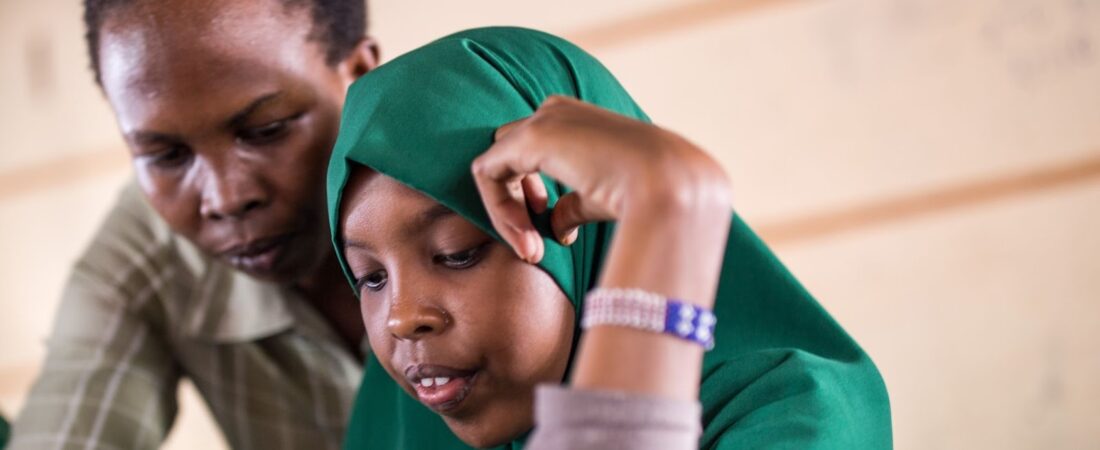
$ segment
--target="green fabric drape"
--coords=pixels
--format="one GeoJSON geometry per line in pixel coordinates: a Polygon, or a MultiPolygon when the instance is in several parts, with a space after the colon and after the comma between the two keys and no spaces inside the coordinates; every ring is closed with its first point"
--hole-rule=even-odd
{"type": "MultiPolygon", "coordinates": [[[[362,77],[349,91],[340,131],[328,172],[329,211],[335,247],[340,251],[337,214],[348,174],[357,164],[370,167],[434,198],[498,239],[482,205],[469,169],[472,160],[491,145],[494,130],[500,125],[530,115],[548,95],[568,95],[639,120],[649,120],[610,73],[590,55],[562,39],[540,32],[516,28],[483,28],[450,35],[404,55],[362,77]]],[[[756,449],[891,449],[890,408],[884,384],[872,361],[788,272],[752,231],[734,214],[715,306],[717,317],[716,348],[705,355],[700,395],[704,410],[701,448],[756,449]]],[[[434,413],[403,392],[371,357],[357,399],[345,446],[349,449],[430,449],[465,448],[434,413]]],[[[545,257],[539,265],[555,279],[579,313],[583,296],[596,282],[602,257],[613,233],[613,224],[601,223],[583,226],[574,245],[565,248],[545,234],[545,257]]],[[[568,188],[546,178],[552,204],[568,188]]],[[[504,447],[523,448],[522,438],[504,447]]]]}

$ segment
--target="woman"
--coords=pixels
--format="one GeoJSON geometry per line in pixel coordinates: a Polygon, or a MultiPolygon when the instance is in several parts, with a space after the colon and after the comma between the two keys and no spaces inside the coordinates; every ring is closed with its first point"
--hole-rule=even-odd
{"type": "Polygon", "coordinates": [[[728,184],[718,166],[690,142],[652,125],[617,82],[595,59],[561,39],[529,30],[491,27],[454,34],[399,58],[365,76],[351,88],[329,169],[329,215],[338,256],[358,295],[372,353],[349,428],[347,448],[533,447],[538,448],[797,448],[875,449],[891,447],[889,408],[884,385],[871,361],[729,209],[728,184]]]}
{"type": "Polygon", "coordinates": [[[330,246],[324,199],[324,175],[348,85],[377,64],[376,44],[366,33],[366,12],[363,0],[84,0],[88,45],[93,73],[113,111],[132,157],[136,182],[129,184],[74,267],[58,310],[45,364],[14,426],[11,448],[160,448],[176,418],[178,385],[186,377],[197,388],[229,445],[235,449],[339,448],[361,373],[363,331],[354,297],[343,288],[338,264],[330,246]]]}

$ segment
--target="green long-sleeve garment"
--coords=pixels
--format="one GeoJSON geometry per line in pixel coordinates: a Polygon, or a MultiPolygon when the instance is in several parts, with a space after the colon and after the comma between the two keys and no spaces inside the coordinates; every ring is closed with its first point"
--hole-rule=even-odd
{"type": "MultiPolygon", "coordinates": [[[[468,169],[473,159],[489,147],[496,127],[529,115],[550,95],[567,95],[642,121],[649,120],[617,81],[596,59],[568,42],[545,33],[517,28],[484,28],[450,35],[402,56],[362,77],[350,90],[328,174],[329,208],[334,244],[340,253],[338,211],[349,172],[357,165],[368,166],[430,196],[499,239],[488,218],[468,169]]],[[[699,398],[703,407],[703,433],[699,448],[744,449],[885,449],[892,448],[890,413],[885,386],[872,361],[793,277],[736,214],[728,238],[716,303],[716,347],[705,355],[699,398]]],[[[465,448],[435,414],[404,393],[373,358],[369,358],[344,447],[351,449],[432,449],[465,448]]],[[[604,254],[615,230],[612,223],[583,225],[575,244],[565,248],[544,232],[545,255],[539,266],[551,275],[571,302],[579,320],[584,294],[596,283],[604,254]]],[[[545,177],[552,204],[569,188],[545,177]]],[[[523,448],[524,436],[504,447],[523,448]]],[[[657,70],[693,70],[666,66],[657,70]]],[[[545,226],[546,214],[534,219],[545,226]]]]}

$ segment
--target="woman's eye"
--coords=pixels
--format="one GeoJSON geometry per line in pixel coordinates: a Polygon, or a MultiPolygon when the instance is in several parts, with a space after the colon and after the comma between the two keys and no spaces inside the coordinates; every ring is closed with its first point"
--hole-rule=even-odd
{"type": "Polygon", "coordinates": [[[384,286],[388,277],[387,273],[383,270],[379,270],[366,275],[366,276],[359,278],[356,282],[356,286],[357,290],[362,291],[364,288],[372,291],[380,291],[384,286]]]}
{"type": "Polygon", "coordinates": [[[435,258],[437,263],[441,264],[449,268],[458,269],[464,269],[472,266],[479,262],[482,256],[482,252],[487,245],[483,244],[460,252],[448,254],[440,255],[435,258]]]}
{"type": "Polygon", "coordinates": [[[290,127],[289,123],[293,118],[273,122],[257,127],[245,128],[238,133],[238,139],[243,142],[252,145],[260,145],[273,142],[281,138],[286,135],[290,127]]]}
{"type": "Polygon", "coordinates": [[[149,159],[155,167],[163,169],[172,169],[183,165],[191,158],[191,152],[185,146],[175,145],[162,150],[149,153],[144,157],[149,159]]]}

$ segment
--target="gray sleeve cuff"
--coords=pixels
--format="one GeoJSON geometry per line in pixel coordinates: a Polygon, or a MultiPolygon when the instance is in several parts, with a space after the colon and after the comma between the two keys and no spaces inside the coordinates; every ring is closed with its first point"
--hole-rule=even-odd
{"type": "Polygon", "coordinates": [[[701,405],[696,401],[685,401],[643,396],[624,392],[584,390],[554,385],[541,385],[536,389],[535,412],[535,429],[526,448],[534,450],[552,450],[623,449],[638,450],[653,449],[672,450],[697,448],[701,430],[701,405]]]}

